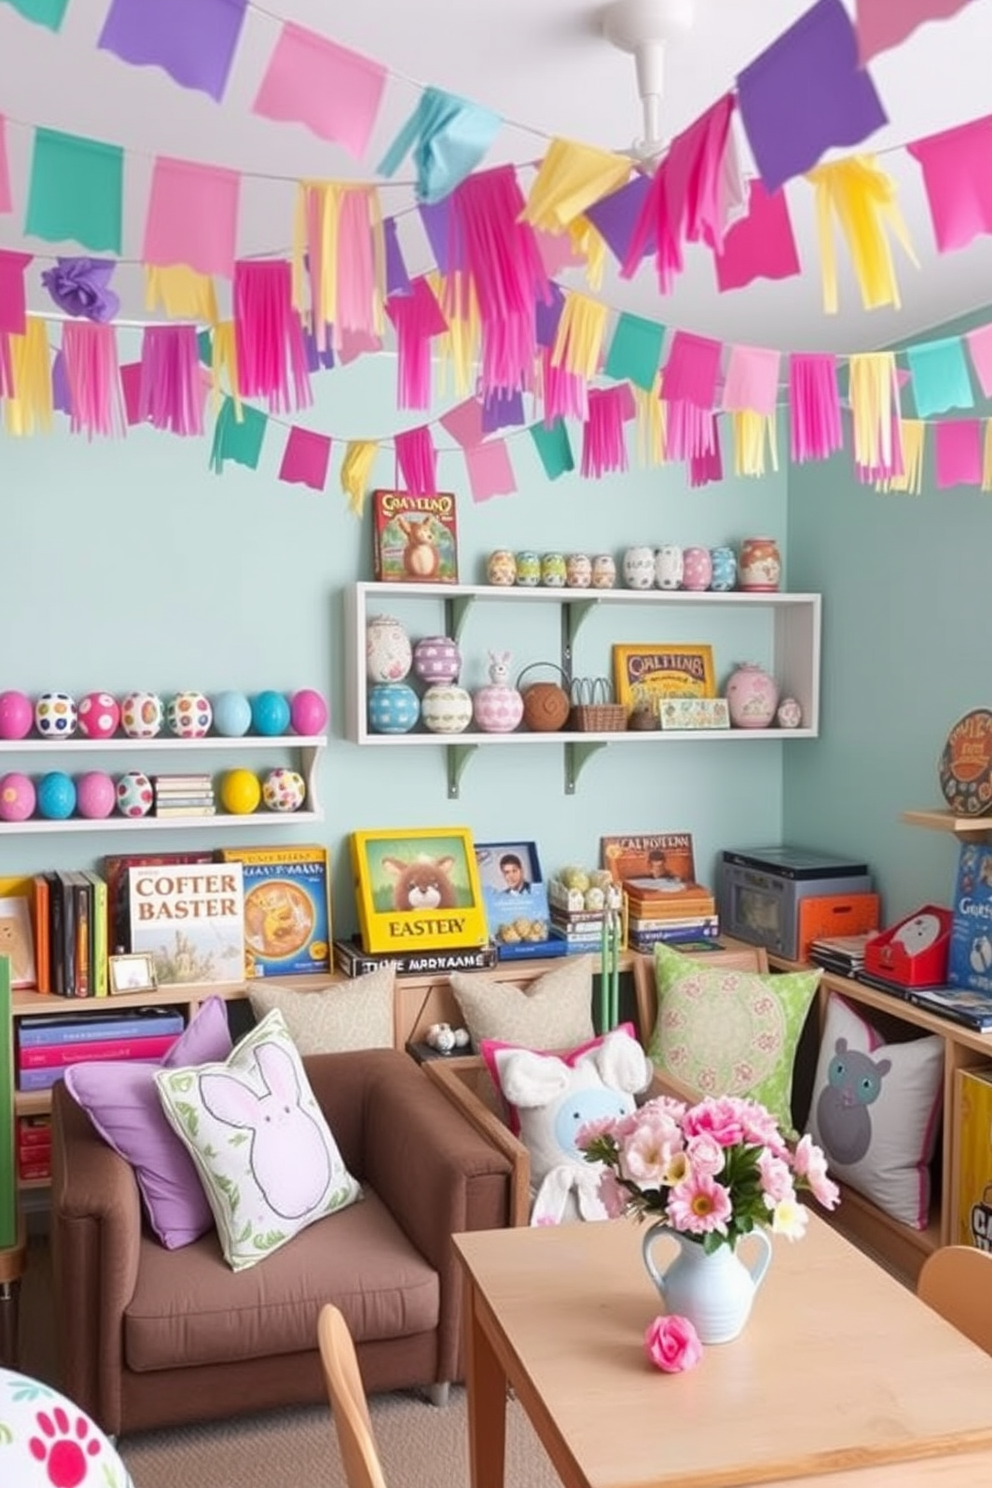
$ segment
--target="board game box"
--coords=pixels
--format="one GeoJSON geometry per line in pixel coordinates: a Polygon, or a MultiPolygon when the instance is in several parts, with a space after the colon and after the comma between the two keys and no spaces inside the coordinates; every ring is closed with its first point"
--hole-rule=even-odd
{"type": "Polygon", "coordinates": [[[243,868],[246,978],[328,972],[331,968],[331,923],[328,886],[328,851],[320,844],[270,847],[225,848],[220,855],[225,862],[240,862],[243,868]]]}
{"type": "Polygon", "coordinates": [[[401,491],[379,489],[372,492],[373,534],[373,567],[375,580],[411,583],[457,583],[458,577],[456,497],[450,493],[417,494],[401,491]]]}
{"type": "Polygon", "coordinates": [[[963,843],[960,850],[952,909],[953,914],[948,952],[947,981],[952,985],[987,993],[992,992],[992,847],[974,843],[963,843]]]}

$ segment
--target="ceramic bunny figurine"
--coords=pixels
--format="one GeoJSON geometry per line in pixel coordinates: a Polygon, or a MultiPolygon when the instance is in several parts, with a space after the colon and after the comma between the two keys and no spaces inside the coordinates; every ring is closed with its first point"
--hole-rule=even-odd
{"type": "Polygon", "coordinates": [[[473,697],[473,711],[477,727],[486,732],[509,732],[516,728],[523,716],[523,703],[520,692],[508,682],[512,653],[506,650],[500,651],[488,650],[490,682],[476,691],[473,697]]]}

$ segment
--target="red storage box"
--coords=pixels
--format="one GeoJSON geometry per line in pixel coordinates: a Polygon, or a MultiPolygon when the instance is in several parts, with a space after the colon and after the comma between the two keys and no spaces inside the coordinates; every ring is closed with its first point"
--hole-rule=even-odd
{"type": "Polygon", "coordinates": [[[866,944],[864,968],[866,972],[905,987],[939,986],[946,983],[949,946],[953,915],[951,909],[927,904],[872,939],[866,944]]]}

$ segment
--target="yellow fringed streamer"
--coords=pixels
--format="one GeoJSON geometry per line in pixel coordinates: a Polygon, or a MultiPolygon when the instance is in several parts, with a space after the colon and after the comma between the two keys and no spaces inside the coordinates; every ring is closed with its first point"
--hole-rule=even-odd
{"type": "Polygon", "coordinates": [[[212,337],[211,390],[211,400],[213,411],[218,412],[224,396],[221,380],[221,373],[226,374],[228,394],[231,398],[236,421],[241,422],[243,417],[238,370],[234,321],[224,321],[215,326],[212,337]]]}
{"type": "Polygon", "coordinates": [[[561,231],[600,198],[617,190],[629,179],[632,161],[628,158],[556,137],[549,146],[530,190],[522,218],[536,228],[553,233],[561,231]]]}
{"type": "Polygon", "coordinates": [[[776,417],[774,413],[766,415],[760,414],[752,410],[739,410],[732,413],[732,425],[734,444],[734,469],[737,476],[762,477],[766,472],[766,443],[769,462],[774,473],[778,471],[776,417]]]}
{"type": "Polygon", "coordinates": [[[852,266],[860,288],[864,307],[868,309],[891,304],[898,308],[901,304],[888,235],[889,230],[899,240],[913,265],[919,267],[897,200],[896,184],[871,155],[857,155],[813,169],[805,174],[814,187],[821,260],[825,312],[835,314],[838,308],[837,271],[831,224],[832,213],[836,216],[850,254],[852,266]]]}
{"type": "Polygon", "coordinates": [[[360,518],[363,512],[366,493],[375,459],[378,452],[378,444],[373,441],[350,441],[347,445],[340,476],[341,486],[348,498],[349,510],[360,518]]]}
{"type": "Polygon", "coordinates": [[[15,395],[4,402],[4,420],[6,431],[16,437],[30,436],[36,432],[50,432],[53,421],[53,409],[51,379],[51,358],[46,325],[39,317],[27,316],[25,335],[9,334],[11,368],[15,395]]]}
{"type": "Polygon", "coordinates": [[[667,459],[666,450],[666,406],[659,396],[660,381],[651,391],[631,383],[635,399],[636,415],[636,444],[638,464],[642,467],[665,465],[667,459]]]}
{"type": "Polygon", "coordinates": [[[339,347],[342,329],[365,329],[379,336],[385,329],[384,310],[386,294],[385,244],[379,193],[375,186],[305,180],[298,184],[294,229],[292,292],[294,305],[310,322],[319,349],[324,350],[326,325],[334,327],[334,344],[339,347]],[[370,254],[346,266],[347,274],[342,274],[341,229],[345,203],[357,202],[363,231],[367,229],[370,241],[370,254]]]}
{"type": "Polygon", "coordinates": [[[466,396],[474,390],[481,332],[477,298],[471,281],[467,280],[456,285],[453,280],[459,276],[445,277],[433,270],[426,277],[448,323],[448,331],[434,339],[441,372],[439,394],[446,395],[446,374],[448,367],[452,369],[455,394],[466,396]]]}
{"type": "Polygon", "coordinates": [[[154,312],[161,306],[169,318],[195,321],[200,324],[215,325],[218,318],[216,295],[213,280],[209,275],[202,274],[185,265],[160,266],[145,265],[145,304],[148,311],[154,312]]]}
{"type": "Polygon", "coordinates": [[[568,234],[575,252],[585,259],[585,278],[591,289],[597,290],[601,288],[605,269],[607,245],[605,239],[588,218],[580,217],[571,223],[568,229],[568,234]]]}
{"type": "Polygon", "coordinates": [[[610,307],[574,292],[566,295],[551,356],[552,365],[559,366],[576,375],[591,378],[598,370],[610,307]]]}
{"type": "Polygon", "coordinates": [[[900,420],[900,433],[904,471],[901,476],[893,476],[886,480],[876,482],[875,489],[881,492],[904,492],[915,495],[921,494],[925,443],[925,424],[920,420],[900,420]]]}
{"type": "Polygon", "coordinates": [[[853,354],[849,360],[849,392],[854,429],[854,458],[856,463],[870,468],[891,465],[893,453],[893,423],[898,414],[898,385],[895,355],[889,352],[853,354]]]}
{"type": "Polygon", "coordinates": [[[981,491],[986,492],[992,491],[992,419],[985,420],[983,451],[983,461],[981,491]]]}

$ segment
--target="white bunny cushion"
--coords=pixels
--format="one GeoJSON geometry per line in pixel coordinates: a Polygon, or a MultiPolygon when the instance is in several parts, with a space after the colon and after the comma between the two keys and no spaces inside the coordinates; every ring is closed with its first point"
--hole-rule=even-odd
{"type": "Polygon", "coordinates": [[[347,1171],[333,1136],[314,1097],[297,1050],[289,1036],[281,1011],[274,1009],[244,1037],[224,1062],[160,1071],[155,1080],[165,1117],[190,1153],[213,1214],[225,1259],[235,1271],[251,1266],[317,1219],[353,1203],[362,1194],[358,1183],[347,1171]]]}

